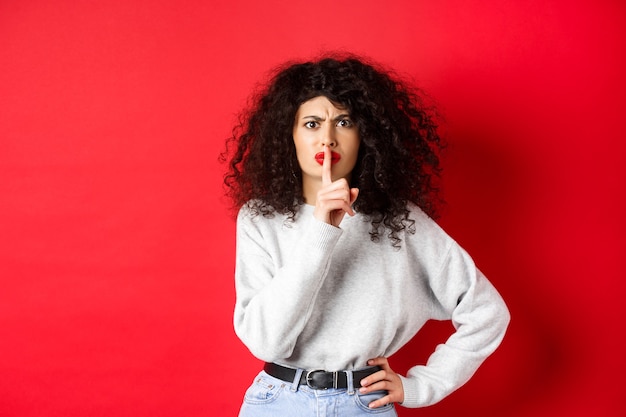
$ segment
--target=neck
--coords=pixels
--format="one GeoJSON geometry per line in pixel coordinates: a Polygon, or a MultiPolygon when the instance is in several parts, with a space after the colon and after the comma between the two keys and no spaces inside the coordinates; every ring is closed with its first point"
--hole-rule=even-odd
{"type": "Polygon", "coordinates": [[[314,206],[316,203],[317,194],[320,189],[322,185],[320,180],[305,176],[303,176],[302,187],[302,191],[304,200],[306,204],[314,206]]]}

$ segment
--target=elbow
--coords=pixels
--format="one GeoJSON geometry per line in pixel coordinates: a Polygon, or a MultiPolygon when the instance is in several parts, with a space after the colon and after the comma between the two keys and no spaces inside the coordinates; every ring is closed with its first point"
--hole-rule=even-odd
{"type": "Polygon", "coordinates": [[[491,324],[495,331],[495,333],[498,346],[504,337],[510,323],[511,319],[511,315],[509,310],[504,301],[500,298],[499,302],[494,304],[494,310],[491,315],[492,319],[492,323],[491,324]]]}
{"type": "Polygon", "coordinates": [[[235,333],[252,354],[256,358],[266,362],[273,362],[285,358],[290,357],[294,348],[293,344],[289,343],[287,338],[276,335],[257,329],[253,331],[244,327],[235,325],[235,333]]]}
{"type": "Polygon", "coordinates": [[[503,300],[501,300],[500,310],[499,315],[499,321],[500,321],[503,332],[504,333],[509,325],[511,320],[511,316],[510,311],[507,306],[503,300]]]}
{"type": "Polygon", "coordinates": [[[288,357],[291,356],[289,350],[282,349],[275,347],[259,344],[255,345],[247,345],[248,349],[254,357],[265,362],[275,362],[288,357]]]}

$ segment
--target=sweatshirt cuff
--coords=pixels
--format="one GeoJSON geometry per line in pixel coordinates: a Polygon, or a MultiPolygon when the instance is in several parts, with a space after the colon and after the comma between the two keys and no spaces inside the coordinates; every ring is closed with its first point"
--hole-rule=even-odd
{"type": "Polygon", "coordinates": [[[397,375],[399,376],[403,386],[404,396],[404,400],[400,405],[407,408],[415,408],[420,407],[420,404],[418,396],[418,380],[414,378],[408,378],[401,375],[397,375]]]}
{"type": "Polygon", "coordinates": [[[307,237],[305,241],[310,242],[312,248],[318,249],[322,252],[325,253],[333,250],[339,238],[343,234],[343,230],[339,228],[313,218],[308,225],[306,233],[307,237]]]}

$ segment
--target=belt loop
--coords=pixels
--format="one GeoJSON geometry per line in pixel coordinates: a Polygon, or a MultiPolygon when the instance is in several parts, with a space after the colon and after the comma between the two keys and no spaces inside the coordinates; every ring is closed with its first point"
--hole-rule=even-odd
{"type": "Polygon", "coordinates": [[[350,369],[345,371],[346,375],[347,387],[348,391],[348,395],[354,395],[355,393],[355,389],[353,381],[353,373],[350,369]]]}
{"type": "Polygon", "coordinates": [[[293,392],[297,392],[299,387],[301,378],[303,371],[303,369],[296,369],[294,379],[290,388],[291,391],[293,392]]]}

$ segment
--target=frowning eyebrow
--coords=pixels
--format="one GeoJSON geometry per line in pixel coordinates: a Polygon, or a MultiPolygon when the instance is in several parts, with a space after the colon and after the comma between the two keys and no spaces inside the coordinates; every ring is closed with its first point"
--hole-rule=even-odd
{"type": "MultiPolygon", "coordinates": [[[[302,119],[310,119],[314,121],[323,121],[327,120],[323,117],[312,115],[308,115],[310,116],[303,116],[302,119]]],[[[343,119],[350,118],[350,114],[341,114],[333,118],[334,121],[338,121],[343,119]]]]}

